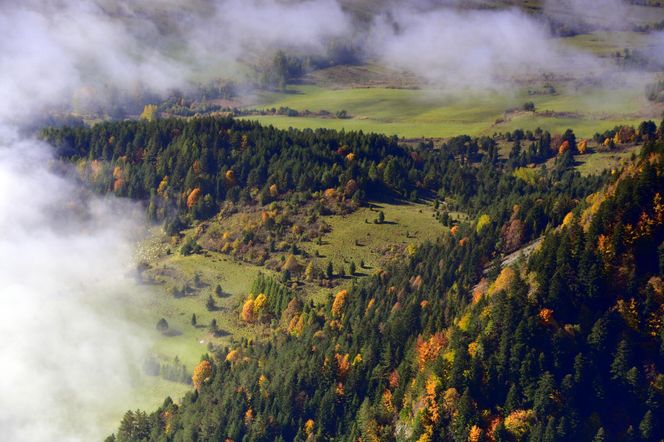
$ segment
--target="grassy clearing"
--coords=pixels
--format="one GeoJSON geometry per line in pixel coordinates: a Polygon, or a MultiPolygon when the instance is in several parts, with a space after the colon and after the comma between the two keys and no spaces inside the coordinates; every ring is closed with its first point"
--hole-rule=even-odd
{"type": "MultiPolygon", "coordinates": [[[[319,255],[316,259],[317,267],[324,268],[328,261],[332,261],[336,273],[340,265],[344,265],[347,273],[351,262],[356,263],[357,273],[360,277],[369,275],[384,263],[391,250],[405,249],[410,244],[416,245],[428,240],[434,240],[448,230],[433,217],[434,211],[432,206],[423,204],[374,202],[371,207],[364,207],[349,215],[325,217],[325,221],[331,225],[332,231],[324,236],[322,244],[310,243],[303,244],[303,249],[312,256],[319,255]],[[374,224],[380,210],[385,214],[385,224],[374,224]],[[361,268],[360,263],[363,259],[365,267],[361,268]]],[[[315,299],[322,300],[330,290],[317,287],[308,287],[315,299]]],[[[353,283],[353,279],[348,277],[342,281],[341,288],[347,288],[353,283]]]]}
{"type": "Polygon", "coordinates": [[[246,117],[280,128],[290,127],[315,129],[321,127],[336,129],[372,131],[408,138],[442,138],[463,134],[476,135],[489,134],[520,128],[533,130],[538,127],[557,133],[573,127],[578,136],[588,137],[621,124],[636,124],[646,118],[657,118],[660,112],[645,99],[642,87],[629,85],[615,86],[609,94],[606,90],[592,87],[571,91],[559,90],[557,95],[529,95],[524,92],[511,95],[489,94],[463,100],[443,96],[439,91],[429,90],[377,88],[358,88],[332,89],[308,85],[293,86],[291,93],[268,93],[259,97],[260,104],[253,107],[260,109],[287,107],[300,111],[309,110],[313,112],[324,110],[334,113],[345,109],[350,115],[349,119],[326,118],[318,116],[310,117],[289,117],[281,115],[252,116],[246,117]],[[537,113],[521,112],[506,114],[507,109],[518,108],[527,101],[535,102],[537,113]]]}
{"type": "MultiPolygon", "coordinates": [[[[254,333],[241,325],[237,317],[237,306],[247,294],[260,268],[246,263],[236,263],[226,256],[208,251],[205,255],[182,256],[178,253],[167,254],[157,253],[149,262],[151,268],[145,272],[145,277],[154,280],[143,297],[134,303],[135,317],[153,330],[155,353],[163,360],[172,360],[176,355],[191,370],[201,355],[207,351],[208,342],[218,345],[228,345],[232,338],[248,337],[254,333]],[[159,333],[155,328],[156,321],[163,317],[168,321],[172,335],[159,333]],[[213,318],[217,320],[221,333],[214,337],[207,328],[213,318]],[[177,297],[173,295],[173,290],[181,290],[185,284],[190,288],[185,296],[177,297]],[[215,300],[216,310],[208,311],[205,303],[210,295],[215,300]],[[221,298],[214,293],[217,283],[221,286],[224,294],[221,298]],[[197,327],[190,324],[193,313],[197,318],[197,327]],[[199,276],[200,284],[196,285],[195,274],[199,276]]],[[[153,238],[150,247],[168,247],[153,238]]]]}
{"type": "Polygon", "coordinates": [[[605,170],[610,170],[619,168],[622,164],[630,159],[633,154],[638,155],[641,146],[629,146],[609,152],[596,152],[586,155],[578,155],[575,157],[577,164],[577,169],[584,175],[599,174],[605,170]]]}
{"type": "MultiPolygon", "coordinates": [[[[160,232],[152,232],[149,238],[139,245],[138,260],[150,264],[150,269],[143,272],[143,280],[148,281],[122,299],[126,312],[125,317],[139,328],[152,345],[151,354],[162,363],[172,362],[176,356],[190,373],[202,354],[207,352],[209,342],[218,345],[227,345],[234,339],[253,337],[262,332],[260,327],[245,328],[239,321],[236,308],[249,291],[259,268],[248,264],[239,264],[222,255],[214,254],[182,256],[178,253],[167,254],[168,245],[160,232]],[[177,298],[172,295],[172,288],[180,289],[187,282],[193,289],[185,296],[177,298]],[[209,331],[208,326],[214,317],[223,333],[214,337],[209,331]],[[167,319],[169,331],[163,334],[156,330],[156,323],[161,318],[167,319]],[[207,311],[206,300],[211,293],[218,307],[213,311],[207,311]],[[214,294],[215,284],[220,284],[224,292],[223,298],[214,294]],[[196,288],[193,283],[195,274],[200,274],[201,285],[196,288]],[[192,313],[197,316],[197,327],[191,324],[192,313]]],[[[170,396],[175,400],[180,399],[192,386],[170,381],[158,376],[148,376],[138,366],[133,388],[125,397],[119,399],[116,407],[109,407],[100,424],[106,434],[114,431],[125,410],[140,408],[146,410],[154,409],[162,403],[165,397],[170,396]]]]}

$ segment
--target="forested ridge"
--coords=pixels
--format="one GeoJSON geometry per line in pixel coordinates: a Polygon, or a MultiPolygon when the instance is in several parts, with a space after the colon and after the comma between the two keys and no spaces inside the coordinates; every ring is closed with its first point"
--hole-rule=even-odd
{"type": "Polygon", "coordinates": [[[584,178],[571,168],[576,143],[571,132],[553,143],[548,133],[517,134],[509,160],[499,159],[494,139],[459,137],[436,149],[424,144],[410,150],[389,137],[329,131],[279,131],[229,119],[104,124],[89,128],[50,130],[44,133],[64,158],[77,162],[82,175],[106,191],[154,201],[166,176],[174,214],[160,213],[160,217],[183,216],[190,222],[203,215],[186,202],[197,187],[213,206],[228,197],[264,205],[257,191],[277,184],[280,198],[311,197],[313,192],[332,188],[351,201],[343,189],[352,178],[357,184],[356,204],[363,204],[367,195],[433,196],[473,216],[436,242],[420,245],[405,262],[381,270],[352,289],[333,293],[323,305],[294,298],[274,312],[282,315],[273,338],[218,350],[205,357],[194,371],[194,390],[177,403],[169,399],[155,412],[128,411],[112,440],[419,440],[489,441],[535,440],[658,440],[664,436],[661,417],[664,398],[664,200],[664,127],[641,134],[641,154],[618,174],[584,178]],[[544,241],[529,259],[501,269],[494,259],[544,234],[544,241]],[[553,166],[535,169],[534,179],[519,179],[514,172],[524,165],[556,156],[553,166]],[[263,161],[267,172],[250,179],[252,167],[263,161]],[[89,175],[92,166],[106,169],[103,179],[89,175]],[[121,167],[122,185],[116,186],[116,168],[121,167]],[[298,159],[305,161],[305,167],[293,168],[298,159]],[[214,143],[206,134],[221,134],[214,143]],[[224,179],[233,170],[233,185],[224,179]]]}

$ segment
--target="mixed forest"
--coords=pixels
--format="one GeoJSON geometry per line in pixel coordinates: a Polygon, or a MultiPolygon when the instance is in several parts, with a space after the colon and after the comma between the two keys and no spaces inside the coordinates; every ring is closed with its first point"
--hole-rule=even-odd
{"type": "Polygon", "coordinates": [[[437,240],[411,248],[404,259],[376,270],[347,290],[330,290],[325,302],[316,302],[288,286],[291,275],[280,281],[262,275],[253,285],[259,295],[238,312],[247,322],[268,316],[273,331],[266,339],[243,339],[228,347],[213,347],[193,370],[193,388],[180,402],[167,398],[156,411],[128,411],[110,441],[418,440],[489,441],[660,440],[664,434],[664,333],[664,123],[643,122],[638,128],[620,128],[579,141],[571,130],[555,137],[544,131],[518,131],[487,137],[455,137],[435,146],[430,141],[408,146],[389,136],[328,130],[280,130],[230,118],[203,118],[101,123],[91,127],[48,129],[41,133],[94,189],[144,201],[148,215],[174,235],[229,208],[263,210],[266,236],[244,231],[237,244],[288,238],[293,257],[307,259],[300,244],[315,238],[293,234],[293,219],[268,215],[275,202],[306,213],[308,224],[329,213],[348,213],[379,199],[409,199],[435,205],[437,218],[451,229],[437,240]],[[583,176],[573,167],[578,156],[587,153],[589,141],[600,147],[629,142],[642,146],[624,168],[596,176],[583,176]],[[528,256],[502,263],[501,257],[529,246],[535,250],[528,256]],[[451,210],[466,213],[464,220],[449,217],[451,210]]]}

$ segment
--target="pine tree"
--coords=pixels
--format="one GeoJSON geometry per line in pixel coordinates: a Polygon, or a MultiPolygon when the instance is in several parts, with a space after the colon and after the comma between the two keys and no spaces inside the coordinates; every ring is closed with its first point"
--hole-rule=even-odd
{"type": "Polygon", "coordinates": [[[212,311],[216,309],[216,303],[212,296],[210,294],[206,302],[206,307],[208,311],[212,311]]]}
{"type": "Polygon", "coordinates": [[[191,325],[195,327],[197,324],[197,320],[196,315],[197,314],[193,313],[191,319],[191,325]]]}
{"type": "Polygon", "coordinates": [[[606,439],[605,432],[603,427],[600,427],[597,432],[593,440],[593,442],[604,442],[606,439]]]}
{"type": "Polygon", "coordinates": [[[652,411],[648,410],[645,414],[639,425],[639,431],[643,440],[652,440],[654,427],[653,416],[652,411]]]}

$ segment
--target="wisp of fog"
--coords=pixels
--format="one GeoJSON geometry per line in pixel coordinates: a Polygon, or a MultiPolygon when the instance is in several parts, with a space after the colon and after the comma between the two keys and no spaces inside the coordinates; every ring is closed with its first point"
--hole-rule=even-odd
{"type": "Polygon", "coordinates": [[[84,440],[99,438],[102,413],[131,386],[133,372],[139,365],[148,341],[140,338],[142,333],[122,318],[114,303],[121,291],[134,289],[128,276],[132,261],[132,238],[137,218],[134,206],[115,201],[101,199],[84,194],[74,181],[50,170],[51,157],[48,148],[33,140],[16,139],[4,129],[0,143],[0,344],[2,368],[0,383],[0,439],[9,441],[84,440]]]}

